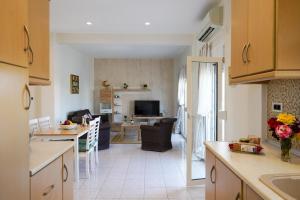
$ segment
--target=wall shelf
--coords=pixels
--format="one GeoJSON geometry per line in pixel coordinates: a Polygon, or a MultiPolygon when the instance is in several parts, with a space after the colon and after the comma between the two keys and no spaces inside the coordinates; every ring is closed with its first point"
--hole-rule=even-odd
{"type": "Polygon", "coordinates": [[[143,88],[130,88],[126,89],[122,88],[114,88],[113,91],[116,92],[149,92],[152,90],[148,88],[145,89],[143,88]]]}

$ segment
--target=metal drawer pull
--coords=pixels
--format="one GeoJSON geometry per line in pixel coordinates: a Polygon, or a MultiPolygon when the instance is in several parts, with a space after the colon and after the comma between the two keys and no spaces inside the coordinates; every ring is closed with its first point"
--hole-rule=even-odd
{"type": "Polygon", "coordinates": [[[215,170],[215,166],[214,165],[211,169],[210,174],[210,178],[212,184],[213,182],[213,185],[216,181],[212,179],[212,175],[215,170]]]}
{"type": "Polygon", "coordinates": [[[29,110],[31,106],[31,93],[29,88],[27,84],[25,86],[26,93],[27,92],[29,100],[28,98],[28,105],[24,107],[25,110],[29,110]]]}
{"type": "Polygon", "coordinates": [[[240,193],[238,193],[235,199],[235,200],[239,200],[240,198],[240,193]]]}
{"type": "Polygon", "coordinates": [[[246,43],[243,48],[242,55],[242,60],[245,65],[247,62],[245,58],[245,52],[247,45],[246,43]]]}
{"type": "Polygon", "coordinates": [[[56,186],[52,184],[51,187],[50,185],[48,191],[43,193],[43,196],[47,196],[54,188],[56,186]]]}
{"type": "Polygon", "coordinates": [[[30,55],[30,59],[29,64],[32,65],[34,61],[34,54],[32,49],[30,45],[29,49],[30,55]]]}
{"type": "Polygon", "coordinates": [[[27,26],[24,25],[24,31],[27,38],[27,44],[25,48],[24,49],[25,52],[29,50],[30,46],[30,39],[29,32],[27,26]]]}
{"type": "Polygon", "coordinates": [[[248,53],[250,46],[250,42],[248,42],[246,50],[246,60],[248,64],[250,62],[249,58],[248,53]]]}
{"type": "Polygon", "coordinates": [[[65,166],[65,163],[63,167],[66,172],[66,178],[62,181],[67,182],[68,178],[68,170],[66,164],[65,166]]]}

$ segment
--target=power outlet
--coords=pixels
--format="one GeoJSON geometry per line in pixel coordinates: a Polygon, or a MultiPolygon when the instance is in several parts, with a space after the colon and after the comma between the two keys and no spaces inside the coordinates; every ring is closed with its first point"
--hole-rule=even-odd
{"type": "Polygon", "coordinates": [[[282,112],[283,108],[283,104],[281,103],[272,102],[272,111],[275,112],[282,112]]]}

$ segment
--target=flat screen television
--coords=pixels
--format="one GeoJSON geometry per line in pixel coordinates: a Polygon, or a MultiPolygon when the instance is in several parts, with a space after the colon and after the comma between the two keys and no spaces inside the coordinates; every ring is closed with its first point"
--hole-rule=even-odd
{"type": "Polygon", "coordinates": [[[140,100],[136,100],[134,103],[134,114],[137,116],[159,116],[160,114],[160,102],[158,101],[140,100]]]}

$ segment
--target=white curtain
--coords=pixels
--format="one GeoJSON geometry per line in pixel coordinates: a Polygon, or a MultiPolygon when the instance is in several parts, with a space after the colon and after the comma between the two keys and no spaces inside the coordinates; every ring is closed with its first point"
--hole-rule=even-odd
{"type": "Polygon", "coordinates": [[[175,128],[175,133],[181,133],[184,137],[185,135],[185,115],[185,111],[184,111],[186,103],[186,92],[187,88],[186,71],[186,66],[184,66],[180,71],[179,75],[178,88],[178,105],[177,116],[177,120],[175,128]]]}
{"type": "MultiPolygon", "coordinates": [[[[216,84],[215,75],[216,71],[214,66],[209,63],[200,63],[198,67],[198,89],[197,93],[198,93],[197,103],[196,108],[197,106],[197,111],[196,115],[193,120],[194,124],[193,129],[193,151],[194,155],[199,159],[204,159],[205,155],[205,148],[204,143],[206,140],[210,140],[214,137],[215,131],[215,123],[214,116],[215,110],[216,84]]],[[[210,47],[207,43],[202,48],[200,52],[200,56],[209,56],[210,47]]]]}

